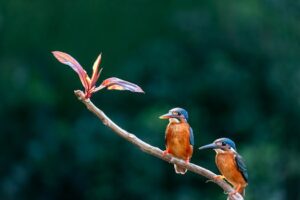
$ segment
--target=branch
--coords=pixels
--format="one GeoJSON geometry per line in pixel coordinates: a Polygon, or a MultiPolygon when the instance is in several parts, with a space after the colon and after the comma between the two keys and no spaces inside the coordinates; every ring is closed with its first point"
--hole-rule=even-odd
{"type": "MultiPolygon", "coordinates": [[[[204,168],[199,166],[192,163],[186,163],[185,161],[178,159],[174,157],[169,154],[163,156],[163,152],[162,150],[147,143],[143,141],[137,137],[133,134],[128,132],[120,127],[116,124],[108,117],[107,117],[105,113],[94,105],[89,99],[85,99],[85,96],[83,92],[77,89],[74,93],[82,103],[86,105],[87,109],[96,115],[103,123],[106,126],[113,130],[116,134],[125,139],[131,143],[137,146],[144,152],[161,159],[170,163],[179,165],[186,168],[190,171],[205,177],[214,182],[218,185],[227,193],[234,192],[233,188],[226,182],[222,180],[216,180],[212,179],[217,175],[212,172],[204,168]]],[[[236,194],[229,196],[229,200],[242,200],[244,199],[238,192],[236,194]]]]}

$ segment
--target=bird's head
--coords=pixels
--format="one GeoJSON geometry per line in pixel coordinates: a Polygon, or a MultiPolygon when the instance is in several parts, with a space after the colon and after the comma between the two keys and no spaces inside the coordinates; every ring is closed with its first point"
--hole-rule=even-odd
{"type": "Polygon", "coordinates": [[[185,109],[181,108],[174,108],[170,110],[169,111],[168,113],[163,115],[158,118],[163,119],[169,119],[170,122],[174,122],[178,123],[183,121],[187,121],[188,117],[188,113],[185,109]]]}
{"type": "Polygon", "coordinates": [[[216,140],[213,143],[205,145],[199,148],[199,150],[207,149],[210,148],[214,150],[218,153],[227,151],[236,152],[236,148],[235,144],[231,139],[227,138],[220,138],[216,140]]]}

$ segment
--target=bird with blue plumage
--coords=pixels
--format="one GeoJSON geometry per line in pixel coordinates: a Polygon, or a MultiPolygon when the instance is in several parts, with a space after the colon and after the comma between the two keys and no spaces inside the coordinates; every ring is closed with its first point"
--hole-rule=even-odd
{"type": "MultiPolygon", "coordinates": [[[[191,127],[188,122],[188,113],[185,109],[181,108],[173,108],[166,114],[160,116],[160,119],[168,119],[169,123],[167,126],[165,133],[165,142],[166,150],[164,151],[164,155],[169,154],[180,159],[185,160],[185,162],[189,163],[193,153],[194,138],[193,131],[191,127]]],[[[179,174],[185,174],[188,170],[185,168],[174,164],[175,172],[179,174]]]]}
{"type": "Polygon", "coordinates": [[[235,143],[231,139],[227,138],[219,138],[212,143],[207,145],[205,145],[199,148],[200,150],[209,148],[213,149],[216,153],[215,162],[221,174],[221,175],[215,177],[215,179],[221,178],[225,178],[235,189],[230,195],[232,195],[238,192],[243,196],[245,196],[245,189],[248,184],[248,174],[246,166],[242,157],[238,154],[235,143]]]}

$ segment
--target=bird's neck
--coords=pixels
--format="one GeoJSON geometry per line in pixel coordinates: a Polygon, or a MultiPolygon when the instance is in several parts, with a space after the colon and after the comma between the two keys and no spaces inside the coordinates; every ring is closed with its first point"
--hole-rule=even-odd
{"type": "Polygon", "coordinates": [[[214,150],[216,153],[217,154],[221,153],[225,153],[225,151],[221,149],[214,149],[214,150]]]}
{"type": "Polygon", "coordinates": [[[185,119],[181,118],[182,119],[174,118],[170,118],[169,121],[169,123],[186,123],[187,121],[185,119]]]}
{"type": "Polygon", "coordinates": [[[214,149],[217,155],[218,154],[237,154],[235,151],[229,150],[218,149],[214,149]]]}

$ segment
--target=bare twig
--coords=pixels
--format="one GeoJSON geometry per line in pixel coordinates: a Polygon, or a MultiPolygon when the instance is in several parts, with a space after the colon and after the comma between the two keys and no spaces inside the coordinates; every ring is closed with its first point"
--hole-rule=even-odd
{"type": "MultiPolygon", "coordinates": [[[[96,115],[103,123],[103,124],[111,129],[118,135],[122,137],[131,143],[137,146],[144,152],[154,156],[170,163],[179,165],[186,168],[190,171],[205,177],[213,181],[217,184],[227,193],[234,192],[233,188],[229,184],[222,180],[216,180],[212,179],[217,175],[212,172],[204,168],[199,166],[192,163],[187,163],[184,161],[176,158],[168,154],[168,155],[163,156],[163,151],[156,147],[152,146],[145,142],[140,139],[133,134],[128,132],[120,127],[116,124],[108,117],[107,117],[105,113],[94,105],[89,99],[85,99],[85,96],[83,92],[79,90],[73,91],[80,101],[86,105],[87,109],[96,115]]],[[[229,200],[242,200],[244,199],[239,193],[229,196],[229,200]]]]}

